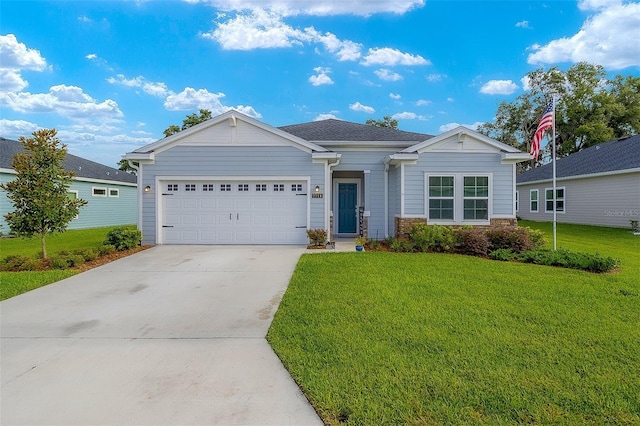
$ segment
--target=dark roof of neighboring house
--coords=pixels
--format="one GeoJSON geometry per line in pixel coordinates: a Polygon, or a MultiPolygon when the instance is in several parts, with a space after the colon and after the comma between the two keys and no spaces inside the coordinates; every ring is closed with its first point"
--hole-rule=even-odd
{"type": "MultiPolygon", "coordinates": [[[[561,178],[640,168],[640,134],[599,144],[577,152],[556,161],[556,177],[561,178]]],[[[521,173],[517,177],[517,183],[525,183],[552,179],[552,164],[550,163],[521,173]]]]}
{"type": "Polygon", "coordinates": [[[432,135],[404,131],[387,128],[344,121],[336,119],[328,119],[319,121],[297,124],[279,127],[279,129],[308,141],[355,141],[359,142],[374,141],[420,142],[432,138],[432,135]]]}
{"type": "MultiPolygon", "coordinates": [[[[63,163],[66,170],[74,172],[77,178],[88,178],[130,183],[136,183],[137,179],[135,175],[73,155],[68,153],[63,163]]],[[[0,137],[0,168],[8,169],[12,169],[13,156],[18,153],[24,151],[23,145],[18,141],[7,139],[0,137]]]]}

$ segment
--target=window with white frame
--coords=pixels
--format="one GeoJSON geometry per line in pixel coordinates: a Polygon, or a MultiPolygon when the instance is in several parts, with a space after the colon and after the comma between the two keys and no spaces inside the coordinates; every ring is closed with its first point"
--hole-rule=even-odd
{"type": "Polygon", "coordinates": [[[108,192],[108,196],[114,198],[120,197],[119,196],[119,189],[117,188],[109,188],[108,192]]]}
{"type": "Polygon", "coordinates": [[[519,212],[519,191],[516,191],[515,194],[515,211],[518,212],[519,212]]]}
{"type": "Polygon", "coordinates": [[[105,187],[92,187],[92,196],[95,197],[107,197],[107,188],[105,187]]]}
{"type": "Polygon", "coordinates": [[[488,176],[465,176],[463,193],[464,200],[463,204],[464,212],[464,220],[488,220],[489,190],[488,176]]]}
{"type": "Polygon", "coordinates": [[[172,192],[178,191],[179,189],[178,184],[168,184],[167,187],[167,191],[172,192]]]}
{"type": "Polygon", "coordinates": [[[196,190],[196,184],[185,184],[185,191],[188,192],[195,192],[196,190]]]}
{"type": "Polygon", "coordinates": [[[538,208],[539,198],[539,193],[538,189],[531,189],[530,192],[530,212],[538,212],[539,206],[538,208]]]}
{"type": "MultiPolygon", "coordinates": [[[[556,191],[556,212],[565,213],[565,187],[558,188],[557,186],[556,191]]],[[[545,212],[553,212],[553,188],[545,188],[545,212]]]]}
{"type": "Polygon", "coordinates": [[[428,205],[428,215],[429,219],[442,220],[454,220],[454,176],[429,176],[428,181],[428,192],[429,196],[428,205]]]}

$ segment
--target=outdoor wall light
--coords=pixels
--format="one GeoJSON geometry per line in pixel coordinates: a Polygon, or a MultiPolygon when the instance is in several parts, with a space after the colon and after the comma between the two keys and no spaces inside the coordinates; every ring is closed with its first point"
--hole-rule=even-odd
{"type": "Polygon", "coordinates": [[[148,185],[144,188],[144,192],[149,192],[151,191],[151,187],[148,185]]]}
{"type": "Polygon", "coordinates": [[[317,185],[316,185],[314,190],[316,193],[320,191],[320,187],[317,185]]]}

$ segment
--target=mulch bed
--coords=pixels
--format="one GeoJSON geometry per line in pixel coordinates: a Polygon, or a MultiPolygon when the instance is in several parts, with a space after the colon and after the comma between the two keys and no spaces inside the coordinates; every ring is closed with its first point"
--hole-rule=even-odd
{"type": "Polygon", "coordinates": [[[85,262],[81,265],[71,269],[74,269],[83,272],[103,265],[111,262],[115,260],[129,256],[133,254],[147,249],[153,246],[151,245],[146,245],[138,247],[132,249],[121,251],[116,251],[108,255],[102,256],[92,261],[85,262]]]}

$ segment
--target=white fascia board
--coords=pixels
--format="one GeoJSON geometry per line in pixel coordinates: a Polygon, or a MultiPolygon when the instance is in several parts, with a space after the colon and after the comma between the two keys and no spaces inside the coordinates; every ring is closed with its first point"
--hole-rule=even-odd
{"type": "Polygon", "coordinates": [[[154,152],[142,153],[135,152],[131,152],[126,154],[122,156],[123,159],[128,160],[143,162],[153,162],[155,158],[155,154],[154,152]]]}
{"type": "Polygon", "coordinates": [[[330,152],[326,151],[328,152],[313,152],[312,155],[312,159],[317,160],[315,159],[324,160],[330,160],[334,159],[335,160],[340,159],[342,155],[338,153],[334,152],[330,152]]]}
{"type": "Polygon", "coordinates": [[[413,145],[416,143],[409,141],[311,141],[314,143],[322,146],[326,148],[346,148],[365,149],[370,148],[403,149],[413,145]]]}
{"type": "MultiPolygon", "coordinates": [[[[83,177],[74,176],[71,180],[82,182],[98,183],[102,184],[113,185],[129,186],[136,187],[137,185],[136,183],[124,182],[120,181],[100,179],[83,177]]],[[[10,174],[17,175],[17,172],[13,169],[0,168],[0,173],[5,173],[10,174]]]]}
{"type": "Polygon", "coordinates": [[[498,141],[480,133],[463,126],[459,126],[449,131],[407,148],[401,152],[412,152],[416,151],[420,153],[430,149],[433,146],[451,137],[456,136],[459,138],[464,138],[468,136],[478,140],[501,151],[509,153],[519,153],[523,152],[516,148],[498,141]]]}
{"type": "Polygon", "coordinates": [[[416,162],[419,158],[419,154],[415,153],[405,153],[401,152],[401,153],[392,154],[385,157],[384,162],[385,164],[396,165],[403,162],[416,162]]]}
{"type": "MultiPolygon", "coordinates": [[[[636,173],[640,173],[640,168],[634,168],[628,169],[618,170],[603,172],[588,174],[577,175],[562,177],[557,177],[556,180],[558,182],[575,180],[593,178],[611,176],[627,174],[636,173]]],[[[553,181],[552,177],[547,179],[542,179],[540,180],[516,183],[517,186],[523,186],[534,185],[542,183],[548,183],[553,181]]]]}
{"type": "Polygon", "coordinates": [[[501,163],[504,164],[518,163],[523,161],[527,161],[533,159],[533,156],[528,153],[522,152],[515,153],[501,153],[501,163]]]}

